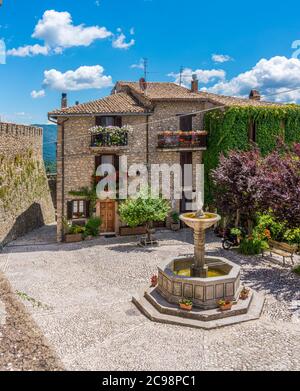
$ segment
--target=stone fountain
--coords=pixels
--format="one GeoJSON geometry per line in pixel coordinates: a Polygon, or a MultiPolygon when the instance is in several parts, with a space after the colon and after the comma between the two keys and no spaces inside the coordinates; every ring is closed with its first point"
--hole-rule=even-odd
{"type": "Polygon", "coordinates": [[[223,325],[232,324],[248,320],[256,319],[260,316],[264,302],[264,297],[252,291],[248,299],[242,302],[238,299],[242,288],[240,278],[241,271],[239,266],[225,258],[205,255],[205,231],[217,223],[222,218],[217,214],[204,212],[200,210],[195,213],[184,213],[179,218],[194,231],[194,254],[190,256],[183,256],[170,260],[165,266],[158,266],[157,287],[148,288],[140,297],[134,296],[133,301],[142,312],[152,320],[159,322],[178,324],[209,329],[223,325]],[[183,298],[190,299],[193,303],[193,309],[190,313],[179,309],[178,303],[183,298]],[[225,313],[219,310],[218,304],[219,300],[228,300],[235,303],[232,310],[225,313]]]}

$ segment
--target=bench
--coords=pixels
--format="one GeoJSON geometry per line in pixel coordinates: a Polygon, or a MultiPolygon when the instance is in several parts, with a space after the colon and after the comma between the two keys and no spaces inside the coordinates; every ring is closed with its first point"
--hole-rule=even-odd
{"type": "MultiPolygon", "coordinates": [[[[283,265],[285,265],[285,262],[286,258],[290,258],[292,262],[293,266],[294,264],[294,256],[298,250],[298,246],[292,245],[286,244],[288,243],[277,242],[273,240],[269,240],[268,242],[270,255],[272,258],[272,254],[276,254],[282,256],[283,258],[283,265]]],[[[261,255],[264,256],[264,250],[261,255]]]]}

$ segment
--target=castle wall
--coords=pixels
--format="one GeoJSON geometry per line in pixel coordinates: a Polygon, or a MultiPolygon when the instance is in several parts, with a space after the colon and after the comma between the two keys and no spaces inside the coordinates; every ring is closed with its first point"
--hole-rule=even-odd
{"type": "Polygon", "coordinates": [[[0,123],[0,246],[4,245],[18,237],[44,224],[54,222],[55,216],[42,156],[43,129],[36,127],[4,123],[0,123]]]}

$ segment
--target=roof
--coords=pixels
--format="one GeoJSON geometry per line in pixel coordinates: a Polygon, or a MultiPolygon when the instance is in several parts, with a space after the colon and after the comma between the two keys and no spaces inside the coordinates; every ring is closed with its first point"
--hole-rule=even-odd
{"type": "Polygon", "coordinates": [[[268,102],[267,101],[250,99],[234,97],[222,95],[215,94],[203,91],[200,91],[199,94],[202,98],[211,102],[226,106],[261,106],[259,107],[268,106],[274,106],[274,107],[283,105],[282,103],[268,102]]]}
{"type": "Polygon", "coordinates": [[[139,82],[130,82],[122,81],[117,83],[117,87],[128,87],[136,93],[141,94],[148,99],[152,101],[173,100],[202,100],[202,97],[197,93],[193,93],[188,89],[171,82],[147,82],[147,87],[146,94],[140,87],[139,82]]]}
{"type": "Polygon", "coordinates": [[[277,107],[282,106],[282,104],[251,99],[247,99],[215,94],[206,91],[192,92],[189,89],[170,82],[147,82],[147,87],[146,94],[140,87],[139,82],[135,82],[120,81],[116,85],[111,95],[101,99],[61,109],[55,110],[48,114],[53,117],[66,115],[99,114],[148,114],[153,103],[161,101],[208,101],[216,105],[223,106],[257,106],[255,107],[272,106],[277,107]]]}
{"type": "Polygon", "coordinates": [[[62,115],[69,114],[73,115],[80,114],[92,114],[111,113],[115,114],[132,113],[134,114],[145,113],[147,112],[145,108],[141,105],[131,96],[123,92],[120,92],[101,99],[69,107],[62,109],[55,110],[49,113],[50,116],[62,115]]]}
{"type": "Polygon", "coordinates": [[[209,101],[216,104],[227,106],[281,106],[281,104],[277,103],[248,99],[215,94],[203,91],[201,91],[194,93],[187,88],[171,82],[147,82],[147,87],[146,94],[142,91],[138,82],[132,82],[122,81],[117,83],[117,88],[128,87],[134,91],[134,92],[142,95],[149,100],[153,101],[188,100],[194,100],[209,101]]]}

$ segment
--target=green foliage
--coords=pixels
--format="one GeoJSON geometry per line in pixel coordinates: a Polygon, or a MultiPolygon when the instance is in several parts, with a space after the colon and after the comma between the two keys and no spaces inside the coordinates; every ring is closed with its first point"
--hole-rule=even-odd
{"type": "Polygon", "coordinates": [[[95,237],[99,235],[99,232],[102,221],[99,217],[93,217],[89,219],[85,226],[85,236],[93,236],[95,237]]]}
{"type": "Polygon", "coordinates": [[[67,233],[68,234],[84,234],[86,230],[85,227],[84,227],[77,225],[70,225],[68,230],[67,233]]]}
{"type": "Polygon", "coordinates": [[[299,244],[300,246],[300,228],[297,228],[293,229],[287,229],[284,234],[283,237],[284,241],[288,242],[290,244],[299,244]]]}
{"type": "Polygon", "coordinates": [[[120,204],[119,209],[119,213],[122,221],[127,224],[131,227],[136,227],[140,225],[148,224],[154,222],[164,221],[169,213],[170,207],[168,201],[167,201],[160,197],[155,197],[148,193],[140,193],[137,198],[128,199],[120,204]]]}
{"type": "Polygon", "coordinates": [[[173,212],[171,215],[172,223],[178,224],[180,221],[179,214],[177,212],[173,212]]]}
{"type": "Polygon", "coordinates": [[[239,250],[241,254],[246,255],[257,255],[261,253],[263,249],[264,250],[268,248],[268,246],[267,242],[255,236],[250,236],[252,237],[247,237],[242,239],[240,245],[239,250]]]}
{"type": "Polygon", "coordinates": [[[294,105],[285,105],[281,107],[263,106],[254,107],[256,106],[230,107],[224,110],[215,110],[207,112],[204,117],[205,128],[208,132],[208,152],[204,153],[205,179],[205,202],[208,204],[213,204],[214,187],[210,175],[211,170],[217,167],[221,151],[225,154],[231,150],[248,150],[250,146],[249,137],[249,126],[251,121],[255,121],[256,127],[257,145],[260,149],[263,156],[275,148],[278,138],[282,135],[287,143],[300,142],[300,110],[298,106],[294,105]]]}
{"type": "Polygon", "coordinates": [[[284,235],[285,229],[286,231],[285,223],[276,221],[276,219],[272,216],[271,212],[270,214],[258,214],[257,220],[257,224],[254,230],[258,235],[259,233],[262,237],[263,236],[265,232],[265,230],[269,230],[271,234],[271,238],[276,241],[281,241],[284,235]]]}
{"type": "Polygon", "coordinates": [[[238,228],[232,228],[230,231],[230,233],[233,235],[237,235],[235,236],[241,237],[242,235],[242,231],[238,228]]]}

